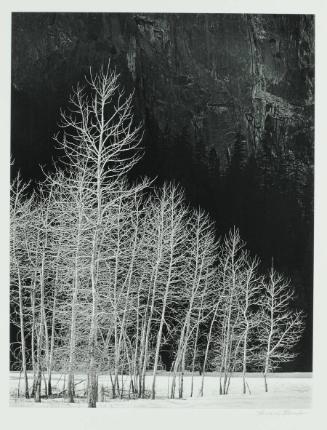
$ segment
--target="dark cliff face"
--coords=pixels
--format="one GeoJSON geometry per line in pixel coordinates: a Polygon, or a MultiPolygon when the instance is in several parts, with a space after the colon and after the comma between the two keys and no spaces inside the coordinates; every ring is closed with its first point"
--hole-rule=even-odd
{"type": "Polygon", "coordinates": [[[24,177],[41,178],[38,163],[46,164],[56,155],[51,137],[55,132],[59,108],[65,106],[71,87],[87,73],[90,66],[95,69],[109,60],[121,75],[121,80],[127,92],[135,90],[135,117],[144,124],[145,156],[133,175],[146,174],[158,177],[158,181],[166,179],[176,179],[184,185],[189,200],[208,209],[217,222],[218,233],[223,233],[234,224],[239,227],[251,250],[259,254],[265,264],[269,265],[273,255],[276,266],[291,277],[298,293],[298,303],[308,314],[307,331],[301,347],[307,351],[299,357],[298,369],[311,369],[311,349],[312,264],[313,254],[313,134],[314,78],[314,21],[312,16],[172,14],[13,14],[12,60],[12,154],[24,177]]]}
{"type": "Polygon", "coordinates": [[[44,139],[54,131],[58,106],[64,105],[71,87],[91,66],[96,69],[100,64],[107,63],[109,59],[122,75],[122,80],[127,90],[135,89],[135,107],[139,118],[145,121],[145,130],[155,129],[156,140],[172,141],[173,145],[182,139],[193,154],[197,144],[203,147],[204,155],[208,158],[215,153],[222,167],[226,167],[228,157],[232,152],[237,132],[241,131],[248,140],[248,152],[260,144],[268,115],[284,124],[287,136],[293,138],[294,128],[310,135],[312,146],[313,66],[313,18],[308,16],[236,15],[193,15],[89,14],[16,14],[13,18],[13,48],[12,79],[15,93],[24,97],[42,111],[49,127],[44,139]]]}

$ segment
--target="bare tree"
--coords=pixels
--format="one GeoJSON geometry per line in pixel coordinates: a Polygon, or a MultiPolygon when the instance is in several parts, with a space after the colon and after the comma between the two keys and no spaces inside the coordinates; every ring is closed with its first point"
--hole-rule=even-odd
{"type": "Polygon", "coordinates": [[[24,296],[26,293],[26,285],[24,285],[26,278],[26,262],[27,258],[24,246],[24,234],[31,220],[31,215],[33,196],[29,197],[27,195],[28,184],[24,184],[19,174],[11,186],[10,217],[10,254],[11,272],[10,276],[11,282],[11,304],[18,307],[19,319],[18,325],[20,332],[20,342],[22,369],[25,385],[25,397],[29,399],[29,391],[27,371],[26,326],[26,306],[24,303],[24,296]],[[16,301],[15,292],[17,292],[18,296],[16,301]],[[17,289],[14,289],[14,284],[17,289]]]}
{"type": "MultiPolygon", "coordinates": [[[[257,258],[252,258],[246,250],[245,243],[241,238],[238,230],[234,227],[225,238],[219,249],[219,257],[216,298],[211,301],[216,304],[209,330],[209,339],[214,338],[213,346],[215,358],[213,360],[220,373],[219,384],[221,394],[228,394],[232,373],[238,370],[242,370],[243,386],[243,394],[247,391],[246,374],[248,366],[255,359],[253,338],[255,334],[254,330],[258,321],[258,301],[260,285],[258,271],[259,262],[257,258]]],[[[207,345],[205,360],[208,354],[208,343],[207,345]]]]}
{"type": "Polygon", "coordinates": [[[246,374],[249,363],[253,363],[256,359],[255,350],[255,346],[253,343],[254,331],[260,322],[260,319],[258,313],[258,307],[260,291],[260,279],[258,272],[259,260],[256,258],[251,258],[246,250],[243,255],[244,261],[244,266],[243,273],[241,273],[240,286],[241,293],[238,297],[238,303],[241,313],[242,348],[242,368],[243,390],[243,394],[250,390],[246,381],[246,374]]]}
{"type": "Polygon", "coordinates": [[[173,288],[177,287],[181,282],[181,275],[183,272],[183,254],[182,249],[185,244],[186,234],[185,223],[186,209],[184,205],[184,195],[178,187],[170,184],[164,184],[157,198],[157,205],[153,211],[152,223],[154,224],[153,233],[158,237],[157,246],[158,253],[152,270],[153,276],[152,309],[156,301],[156,306],[157,318],[159,322],[155,345],[153,370],[152,385],[152,399],[155,399],[156,391],[156,380],[160,349],[162,340],[163,328],[166,321],[166,315],[173,288]]]}
{"type": "Polygon", "coordinates": [[[228,390],[231,373],[235,368],[235,359],[238,355],[241,340],[240,315],[240,310],[238,304],[239,296],[241,291],[240,287],[241,279],[243,273],[245,260],[244,259],[244,250],[245,244],[241,239],[238,229],[233,228],[225,238],[220,250],[219,261],[219,282],[221,286],[221,294],[223,298],[221,307],[220,324],[217,348],[217,355],[216,359],[220,373],[220,377],[219,381],[221,394],[227,394],[228,390]]]}
{"type": "Polygon", "coordinates": [[[179,368],[180,372],[179,397],[182,398],[183,394],[183,380],[185,369],[186,356],[188,352],[189,342],[194,333],[197,340],[199,326],[203,319],[203,314],[204,298],[208,290],[212,289],[215,281],[215,267],[217,248],[212,222],[203,211],[199,210],[194,212],[189,216],[187,245],[183,254],[185,267],[183,288],[178,288],[176,300],[184,304],[178,308],[179,313],[176,319],[179,323],[179,339],[175,355],[171,388],[171,397],[173,398],[175,394],[176,377],[179,368]]]}
{"type": "Polygon", "coordinates": [[[83,191],[84,199],[89,200],[92,210],[88,214],[90,247],[91,245],[89,272],[91,292],[91,315],[89,337],[88,403],[90,408],[96,406],[97,388],[96,361],[97,328],[99,296],[98,273],[100,257],[100,243],[104,227],[107,223],[106,219],[116,199],[112,200],[115,184],[136,164],[140,157],[139,144],[139,127],[133,127],[132,96],[124,98],[123,92],[119,91],[118,75],[109,69],[109,64],[106,70],[102,69],[95,77],[90,72],[90,79],[86,78],[87,90],[79,86],[74,92],[70,99],[70,110],[66,113],[62,113],[62,121],[60,125],[64,131],[61,137],[57,136],[56,140],[64,150],[67,161],[70,167],[75,169],[85,176],[86,186],[83,191]]]}
{"type": "Polygon", "coordinates": [[[301,337],[304,327],[304,317],[302,312],[293,310],[290,306],[294,296],[294,291],[289,282],[272,267],[267,277],[262,282],[262,291],[263,297],[260,303],[261,308],[260,323],[258,327],[258,339],[260,346],[258,357],[263,371],[265,391],[268,392],[267,376],[268,372],[272,371],[279,367],[281,363],[287,362],[294,358],[296,355],[292,350],[301,337]]]}

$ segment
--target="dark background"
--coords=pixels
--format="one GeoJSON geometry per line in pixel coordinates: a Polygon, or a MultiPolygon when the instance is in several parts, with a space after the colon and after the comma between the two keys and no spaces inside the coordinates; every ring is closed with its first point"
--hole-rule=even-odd
{"type": "MultiPolygon", "coordinates": [[[[128,92],[135,90],[134,104],[136,121],[143,121],[145,157],[132,173],[133,177],[147,175],[157,178],[157,182],[174,179],[184,186],[189,201],[208,210],[217,223],[217,235],[225,234],[232,225],[238,226],[251,251],[260,257],[264,268],[270,267],[273,257],[275,267],[291,279],[296,291],[296,307],[303,309],[307,316],[305,333],[298,347],[299,356],[292,362],[284,366],[283,370],[311,371],[312,365],[313,231],[314,111],[314,16],[294,15],[189,14],[140,14],[14,13],[12,19],[12,75],[11,150],[15,163],[12,170],[14,176],[19,168],[25,179],[42,180],[41,164],[51,168],[51,160],[58,157],[52,137],[57,129],[59,107],[65,107],[71,89],[88,71],[91,65],[94,71],[109,60],[121,75],[120,81],[128,92]]],[[[12,329],[12,340],[17,335],[12,329]]]]}

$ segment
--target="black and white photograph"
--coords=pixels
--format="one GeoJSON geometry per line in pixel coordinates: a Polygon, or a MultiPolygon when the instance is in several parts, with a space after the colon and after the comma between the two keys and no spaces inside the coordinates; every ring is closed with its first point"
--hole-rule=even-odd
{"type": "Polygon", "coordinates": [[[33,408],[36,417],[40,408],[175,409],[224,410],[235,414],[240,409],[305,413],[312,408],[313,372],[315,169],[315,137],[316,17],[314,13],[245,13],[173,12],[142,12],[132,8],[128,11],[12,11],[10,18],[10,156],[7,163],[10,168],[8,255],[9,279],[7,304],[8,310],[9,356],[9,407],[33,408]]]}

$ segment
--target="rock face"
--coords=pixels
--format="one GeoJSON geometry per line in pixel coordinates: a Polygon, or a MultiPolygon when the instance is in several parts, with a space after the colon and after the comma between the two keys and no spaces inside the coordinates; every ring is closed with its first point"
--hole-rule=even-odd
{"type": "MultiPolygon", "coordinates": [[[[42,111],[48,125],[48,136],[55,128],[57,106],[64,105],[71,87],[91,66],[96,69],[100,64],[107,63],[109,59],[122,75],[122,81],[127,90],[135,89],[135,106],[138,117],[145,122],[145,131],[155,135],[158,147],[168,142],[175,147],[182,139],[193,154],[197,144],[201,146],[206,157],[215,152],[222,167],[225,168],[233,148],[236,134],[240,131],[247,137],[249,151],[255,149],[260,143],[268,116],[283,124],[289,136],[291,128],[299,128],[310,136],[312,146],[313,69],[314,65],[313,48],[313,17],[307,16],[239,15],[111,14],[15,14],[13,18],[13,48],[12,79],[15,92],[25,97],[42,111]]],[[[25,145],[34,146],[37,142],[25,141],[25,145]]],[[[44,148],[48,142],[42,142],[44,148]]]]}
{"type": "MultiPolygon", "coordinates": [[[[146,155],[135,173],[156,176],[161,180],[175,178],[183,184],[190,200],[207,208],[216,219],[219,233],[226,231],[233,224],[239,225],[251,249],[259,254],[267,264],[273,255],[278,265],[297,283],[298,299],[310,316],[312,300],[313,181],[314,36],[314,20],[312,16],[289,15],[177,14],[13,14],[12,65],[12,151],[17,165],[26,177],[39,178],[38,163],[48,163],[55,152],[51,137],[55,131],[59,107],[65,106],[71,87],[87,73],[90,66],[95,69],[109,60],[121,75],[121,81],[128,92],[135,90],[135,117],[144,123],[144,143],[146,155]]],[[[300,367],[308,369],[311,364],[310,317],[304,342],[308,355],[299,359],[300,367]]]]}

